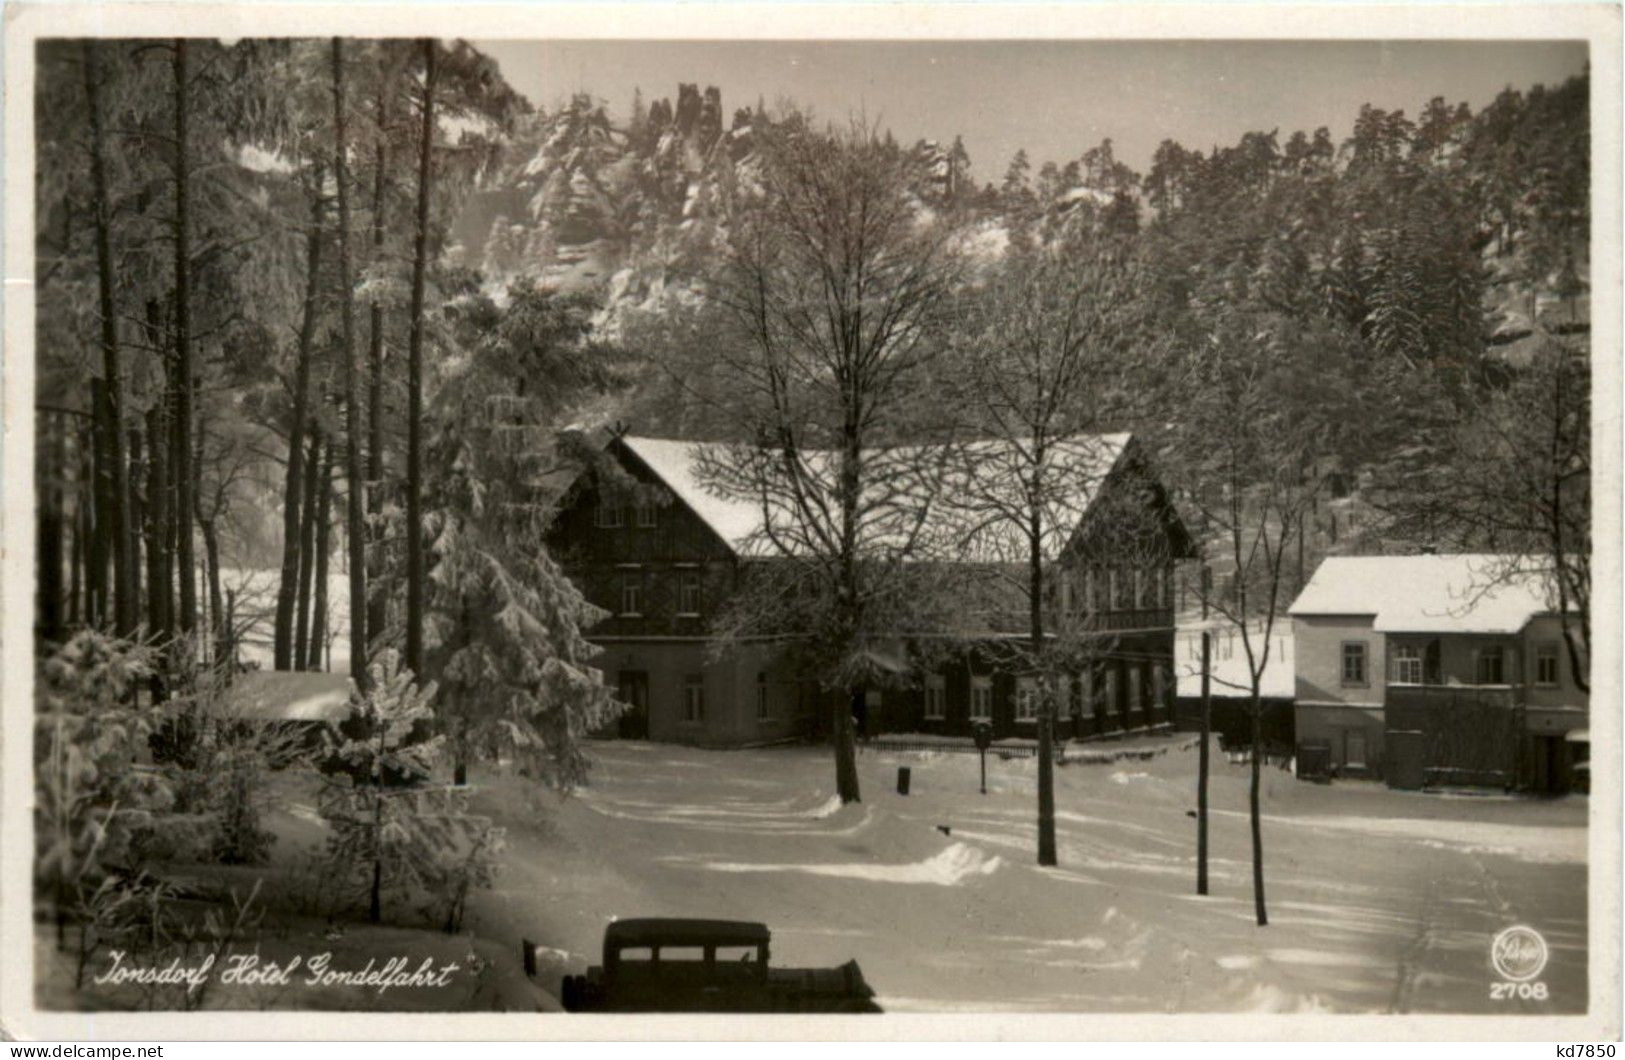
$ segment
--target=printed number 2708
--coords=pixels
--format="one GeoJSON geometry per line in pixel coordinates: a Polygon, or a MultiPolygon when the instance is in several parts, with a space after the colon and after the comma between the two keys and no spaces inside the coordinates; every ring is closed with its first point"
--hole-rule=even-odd
{"type": "Polygon", "coordinates": [[[1490,999],[1495,1000],[1546,1000],[1549,996],[1547,984],[1540,982],[1527,983],[1500,982],[1490,984],[1490,999]]]}

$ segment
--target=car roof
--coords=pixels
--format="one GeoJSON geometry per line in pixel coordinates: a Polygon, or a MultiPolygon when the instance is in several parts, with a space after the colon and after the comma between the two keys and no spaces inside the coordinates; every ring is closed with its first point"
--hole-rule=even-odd
{"type": "Polygon", "coordinates": [[[758,922],[712,919],[668,918],[634,918],[612,922],[605,931],[605,946],[645,946],[656,945],[673,946],[766,944],[771,934],[766,925],[758,922]]]}

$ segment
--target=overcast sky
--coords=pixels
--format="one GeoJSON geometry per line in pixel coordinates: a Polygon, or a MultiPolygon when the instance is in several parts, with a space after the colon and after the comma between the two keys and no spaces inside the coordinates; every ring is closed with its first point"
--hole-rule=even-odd
{"type": "Polygon", "coordinates": [[[1166,137],[1200,150],[1234,142],[1246,131],[1278,128],[1285,135],[1326,125],[1339,140],[1347,134],[1362,102],[1413,114],[1436,94],[1480,108],[1507,84],[1522,90],[1538,83],[1556,83],[1585,69],[1585,42],[1219,42],[801,42],[475,41],[498,60],[511,85],[548,110],[576,90],[587,90],[606,101],[615,120],[624,120],[635,87],[647,100],[675,96],[680,81],[720,87],[726,125],[736,108],[788,96],[828,120],[863,111],[906,141],[963,135],[977,179],[998,181],[1015,150],[1025,147],[1034,164],[1072,159],[1107,136],[1113,139],[1119,157],[1144,173],[1157,144],[1166,137]]]}

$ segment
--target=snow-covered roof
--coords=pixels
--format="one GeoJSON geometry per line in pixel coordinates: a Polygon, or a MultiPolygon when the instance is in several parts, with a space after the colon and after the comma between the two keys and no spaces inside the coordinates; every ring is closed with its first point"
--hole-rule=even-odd
{"type": "Polygon", "coordinates": [[[1324,560],[1289,610],[1291,615],[1371,615],[1374,630],[1381,632],[1516,634],[1536,615],[1551,611],[1544,580],[1538,573],[1516,572],[1516,557],[1490,554],[1332,557],[1324,560]]]}
{"type": "Polygon", "coordinates": [[[721,538],[735,548],[742,547],[761,526],[762,519],[760,506],[739,496],[725,496],[704,484],[699,476],[700,458],[704,450],[723,448],[715,443],[623,436],[621,440],[669,489],[721,538]]]}
{"type": "MultiPolygon", "coordinates": [[[[1018,530],[1006,520],[989,520],[972,499],[969,475],[1024,467],[1022,441],[973,441],[951,452],[937,445],[884,450],[884,460],[920,469],[922,482],[934,472],[941,475],[929,504],[925,535],[940,542],[951,540],[987,560],[1009,559],[1013,549],[1005,538],[1018,530]],[[980,531],[969,529],[985,522],[980,531]]],[[[775,508],[742,491],[725,491],[705,479],[701,468],[740,463],[727,460],[728,444],[624,436],[619,440],[718,536],[740,554],[769,555],[777,550],[764,534],[770,525],[764,515],[775,508]]],[[[1099,487],[1126,450],[1132,437],[1126,433],[1077,436],[1055,445],[1049,464],[1061,484],[1046,512],[1045,548],[1052,555],[1058,553],[1092,502],[1099,487]]],[[[813,478],[834,484],[835,454],[812,450],[801,455],[813,478]]],[[[884,541],[889,532],[884,514],[876,519],[874,541],[884,541]]],[[[1021,485],[1010,475],[995,480],[1009,479],[1013,491],[1021,485]]],[[[1020,501],[1015,495],[1004,500],[1013,505],[1020,501]]],[[[903,488],[924,489],[920,482],[903,488]]],[[[771,526],[783,526],[776,515],[771,526]]]]}

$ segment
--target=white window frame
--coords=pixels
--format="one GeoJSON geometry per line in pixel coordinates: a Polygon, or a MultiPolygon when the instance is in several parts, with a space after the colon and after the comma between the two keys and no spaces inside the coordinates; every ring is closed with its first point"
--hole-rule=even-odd
{"type": "Polygon", "coordinates": [[[696,675],[690,675],[684,678],[683,691],[683,721],[689,724],[703,724],[705,719],[704,686],[703,677],[696,675]]]}
{"type": "Polygon", "coordinates": [[[679,572],[679,603],[678,614],[683,617],[697,617],[700,613],[703,597],[703,584],[699,570],[684,569],[679,572]]]}
{"type": "Polygon", "coordinates": [[[1419,685],[1424,683],[1425,671],[1424,650],[1416,645],[1406,644],[1394,645],[1393,662],[1393,681],[1398,684],[1419,685]]]}
{"type": "Polygon", "coordinates": [[[1543,643],[1536,646],[1534,674],[1534,685],[1543,688],[1557,688],[1561,682],[1561,647],[1554,643],[1543,643]],[[1551,676],[1549,680],[1545,679],[1543,671],[1550,662],[1551,676]]]}
{"type": "Polygon", "coordinates": [[[1340,683],[1342,687],[1370,687],[1370,658],[1369,647],[1364,640],[1345,640],[1340,644],[1340,683]],[[1359,674],[1351,678],[1349,663],[1352,658],[1359,658],[1359,674]],[[1351,655],[1351,648],[1355,650],[1351,655]]]}
{"type": "Polygon", "coordinates": [[[992,721],[993,692],[991,676],[973,676],[971,680],[970,699],[970,711],[969,716],[972,721],[985,720],[992,721]]]}
{"type": "Polygon", "coordinates": [[[1034,722],[1038,720],[1040,696],[1037,679],[1030,677],[1019,677],[1017,681],[1016,693],[1015,720],[1019,722],[1034,722]]]}
{"type": "Polygon", "coordinates": [[[1500,645],[1478,650],[1474,655],[1475,684],[1497,686],[1507,684],[1508,654],[1500,645]],[[1491,657],[1498,660],[1499,675],[1497,680],[1484,680],[1486,664],[1491,657]]]}
{"type": "Polygon", "coordinates": [[[618,612],[621,617],[638,617],[642,615],[646,591],[645,577],[642,571],[623,571],[620,576],[620,611],[618,612]]]}
{"type": "Polygon", "coordinates": [[[946,720],[946,682],[941,674],[929,674],[925,676],[924,689],[924,717],[928,720],[946,720]]]}

